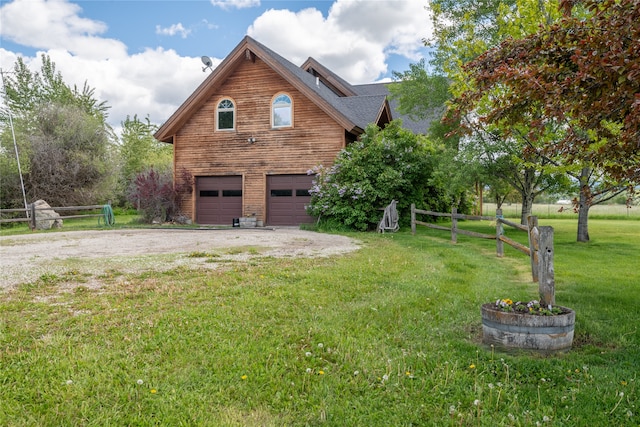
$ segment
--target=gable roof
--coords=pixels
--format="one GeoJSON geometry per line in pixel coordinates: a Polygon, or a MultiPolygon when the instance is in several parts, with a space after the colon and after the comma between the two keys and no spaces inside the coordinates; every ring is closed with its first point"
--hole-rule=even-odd
{"type": "Polygon", "coordinates": [[[391,117],[390,108],[385,95],[380,93],[359,95],[354,91],[352,86],[311,58],[305,64],[312,64],[314,69],[323,72],[322,77],[318,74],[314,75],[303,68],[295,65],[265,46],[246,35],[229,55],[224,59],[155,133],[154,137],[160,141],[172,143],[174,135],[205,102],[236,68],[240,61],[247,59],[255,60],[256,57],[260,59],[347,131],[356,135],[360,134],[369,123],[378,123],[382,117],[391,117]],[[344,91],[344,95],[340,96],[340,91],[344,91]]]}

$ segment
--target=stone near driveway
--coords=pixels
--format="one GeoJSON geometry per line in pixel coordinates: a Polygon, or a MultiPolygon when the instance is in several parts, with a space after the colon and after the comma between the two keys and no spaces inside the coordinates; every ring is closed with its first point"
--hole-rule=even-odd
{"type": "Polygon", "coordinates": [[[63,221],[58,213],[54,211],[48,203],[43,200],[37,200],[34,204],[35,210],[36,230],[47,230],[53,228],[62,228],[63,221]]]}

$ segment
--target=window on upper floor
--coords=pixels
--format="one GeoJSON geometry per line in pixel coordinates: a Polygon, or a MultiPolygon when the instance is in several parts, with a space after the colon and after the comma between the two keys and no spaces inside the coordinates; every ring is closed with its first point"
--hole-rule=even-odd
{"type": "Polygon", "coordinates": [[[235,130],[235,107],[234,102],[230,99],[226,98],[221,100],[218,104],[217,109],[217,130],[235,130]]]}
{"type": "Polygon", "coordinates": [[[278,94],[273,98],[272,105],[272,127],[275,128],[285,127],[289,127],[293,126],[293,116],[292,99],[288,95],[284,94],[278,94]]]}

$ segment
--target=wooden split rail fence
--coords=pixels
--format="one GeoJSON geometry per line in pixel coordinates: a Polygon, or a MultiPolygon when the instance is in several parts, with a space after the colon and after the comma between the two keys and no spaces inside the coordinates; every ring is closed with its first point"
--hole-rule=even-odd
{"type": "Polygon", "coordinates": [[[553,228],[546,226],[539,227],[537,216],[528,216],[528,225],[522,225],[504,219],[501,209],[496,209],[496,217],[458,214],[456,207],[452,208],[451,213],[445,213],[416,209],[414,204],[411,204],[411,232],[415,235],[417,225],[421,225],[429,228],[450,231],[452,243],[457,243],[457,234],[480,238],[491,239],[496,239],[496,253],[498,257],[504,257],[504,243],[525,254],[530,257],[533,281],[539,283],[543,300],[555,304],[554,289],[553,246],[553,228]],[[458,220],[495,221],[496,231],[494,235],[465,230],[458,227],[458,220]],[[528,233],[528,247],[504,235],[504,229],[505,225],[528,233]],[[417,220],[416,214],[428,215],[434,217],[451,217],[451,226],[449,227],[417,220]]]}
{"type": "MultiPolygon", "coordinates": [[[[82,211],[93,211],[99,209],[103,209],[111,204],[105,205],[71,206],[65,207],[36,208],[34,203],[28,205],[28,209],[23,208],[13,209],[4,209],[0,210],[0,215],[7,213],[15,213],[19,212],[26,213],[26,218],[14,218],[0,219],[0,223],[23,222],[28,222],[29,226],[33,231],[36,227],[36,223],[37,219],[35,211],[40,210],[69,211],[73,211],[77,212],[82,211]]],[[[106,213],[102,212],[103,213],[92,213],[61,216],[58,219],[68,219],[92,217],[104,217],[106,213]]],[[[49,221],[53,219],[42,219],[49,221]]]]}

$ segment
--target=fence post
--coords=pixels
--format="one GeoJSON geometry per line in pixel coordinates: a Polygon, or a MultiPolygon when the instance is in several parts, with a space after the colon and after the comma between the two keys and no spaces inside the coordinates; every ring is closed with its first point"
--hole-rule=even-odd
{"type": "Polygon", "coordinates": [[[452,217],[451,235],[452,243],[457,243],[457,220],[456,216],[457,212],[457,208],[456,207],[452,207],[452,214],[451,219],[452,217]]]}
{"type": "Polygon", "coordinates": [[[412,235],[415,235],[416,231],[416,225],[415,220],[416,222],[415,204],[412,203],[411,206],[411,231],[412,235]]]}
{"type": "Polygon", "coordinates": [[[538,257],[539,273],[539,292],[541,305],[547,306],[555,304],[555,290],[554,267],[553,256],[554,252],[553,243],[553,227],[547,226],[538,227],[539,233],[539,253],[538,257]]]}
{"type": "Polygon", "coordinates": [[[30,226],[31,230],[35,230],[37,225],[36,220],[35,207],[35,203],[33,203],[29,205],[29,206],[31,218],[30,219],[30,226]]]}
{"type": "Polygon", "coordinates": [[[530,216],[527,218],[528,226],[528,237],[530,252],[530,260],[532,272],[532,278],[533,282],[538,282],[539,278],[539,263],[538,259],[539,255],[539,237],[538,220],[537,216],[530,216]]]}
{"type": "Polygon", "coordinates": [[[496,251],[498,257],[504,257],[504,244],[501,238],[504,233],[503,223],[501,221],[503,218],[502,209],[496,209],[496,251]]]}

